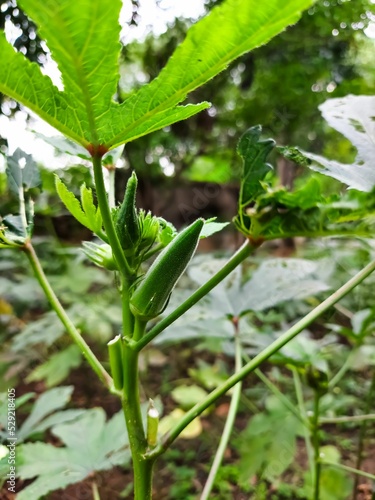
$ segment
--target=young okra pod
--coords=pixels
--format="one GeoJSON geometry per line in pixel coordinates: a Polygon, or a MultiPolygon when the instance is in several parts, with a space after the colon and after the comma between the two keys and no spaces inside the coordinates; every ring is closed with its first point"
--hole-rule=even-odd
{"type": "Polygon", "coordinates": [[[135,206],[137,185],[137,178],[135,172],[133,172],[127,183],[124,200],[120,207],[116,218],[115,225],[121,246],[126,251],[130,251],[135,250],[140,238],[140,231],[137,211],[135,206]]]}
{"type": "Polygon", "coordinates": [[[165,308],[171,293],[177,282],[185,270],[188,264],[194,255],[202,228],[204,224],[203,219],[198,219],[175,237],[172,241],[160,254],[151,266],[144,278],[134,292],[130,301],[130,307],[133,314],[143,320],[149,320],[159,315],[165,308]]]}

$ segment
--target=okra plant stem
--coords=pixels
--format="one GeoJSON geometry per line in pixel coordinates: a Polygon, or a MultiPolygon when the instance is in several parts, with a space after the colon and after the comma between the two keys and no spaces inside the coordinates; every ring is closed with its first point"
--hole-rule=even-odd
{"type": "Polygon", "coordinates": [[[118,237],[116,233],[111,214],[104,182],[102,163],[102,157],[99,155],[94,155],[92,158],[96,191],[98,203],[102,217],[104,227],[115,259],[122,275],[128,277],[132,275],[132,273],[120,244],[118,237]]]}
{"type": "Polygon", "coordinates": [[[320,450],[319,424],[319,413],[320,395],[318,391],[315,391],[314,398],[314,405],[312,421],[312,441],[314,449],[314,464],[313,487],[313,500],[319,500],[320,496],[320,475],[321,471],[320,450]]]}
{"type": "MultiPolygon", "coordinates": [[[[263,374],[261,370],[257,369],[253,371],[257,377],[263,382],[270,391],[306,428],[311,427],[306,417],[301,414],[300,412],[293,404],[278,388],[267,376],[263,374]]],[[[249,361],[249,357],[246,355],[243,357],[249,361]]]]}
{"type": "Polygon", "coordinates": [[[124,342],[123,349],[124,385],[123,390],[122,405],[128,432],[133,464],[134,482],[134,500],[147,500],[151,499],[152,489],[152,472],[154,459],[146,457],[148,445],[142,419],[139,391],[139,385],[138,352],[133,350],[124,342]]]}
{"type": "Polygon", "coordinates": [[[224,383],[213,391],[201,402],[197,404],[185,414],[183,418],[168,432],[164,435],[159,445],[153,450],[149,452],[148,456],[152,457],[156,457],[163,453],[175,440],[186,426],[232,387],[257,368],[266,360],[274,354],[337,302],[347,294],[375,270],[375,260],[370,263],[340,288],[294,325],[276,340],[256,356],[237,373],[232,376],[224,383]]]}
{"type": "MultiPolygon", "coordinates": [[[[233,429],[241,395],[242,383],[240,382],[234,387],[228,414],[218,448],[216,452],[214,460],[211,467],[209,475],[200,498],[200,500],[207,500],[211,493],[217,473],[220,467],[233,429]]],[[[233,319],[234,332],[235,354],[235,373],[239,372],[242,367],[242,348],[239,333],[238,322],[238,318],[233,319]]]]}
{"type": "Polygon", "coordinates": [[[137,343],[130,343],[131,348],[140,351],[160,333],[174,322],[214,288],[224,279],[243,261],[255,250],[256,246],[252,246],[250,242],[247,240],[240,248],[229,260],[218,273],[213,276],[203,285],[198,289],[172,312],[158,323],[145,335],[137,343]]]}
{"type": "MultiPolygon", "coordinates": [[[[293,379],[298,406],[299,410],[301,414],[306,419],[308,418],[305,404],[303,394],[303,390],[300,376],[297,368],[293,367],[292,369],[293,379]]],[[[311,424],[309,421],[309,426],[304,428],[303,432],[310,471],[311,477],[314,478],[314,454],[313,445],[311,439],[311,424]]]]}
{"type": "Polygon", "coordinates": [[[103,367],[72,322],[54,292],[43,270],[35,250],[30,241],[28,241],[24,244],[23,250],[28,258],[35,275],[47,298],[51,306],[63,324],[66,330],[73,340],[78,346],[80,350],[94,371],[107,387],[112,389],[113,383],[112,379],[103,367]]]}

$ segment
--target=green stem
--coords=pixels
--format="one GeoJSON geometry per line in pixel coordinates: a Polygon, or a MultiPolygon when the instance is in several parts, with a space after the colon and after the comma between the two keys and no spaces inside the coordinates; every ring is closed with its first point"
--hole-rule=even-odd
{"type": "MultiPolygon", "coordinates": [[[[307,421],[307,413],[304,401],[302,386],[301,380],[298,372],[296,368],[293,368],[292,370],[295,389],[298,405],[301,414],[307,421]]],[[[311,441],[310,432],[310,424],[308,428],[304,428],[304,437],[307,455],[310,469],[311,477],[314,477],[314,459],[313,446],[311,441]]]]}
{"type": "Polygon", "coordinates": [[[320,418],[320,424],[330,424],[351,423],[362,422],[368,420],[375,420],[375,414],[367,414],[363,415],[347,416],[340,417],[324,418],[320,418]]]}
{"type": "Polygon", "coordinates": [[[104,226],[109,243],[112,249],[113,254],[118,265],[121,273],[126,278],[132,275],[132,273],[124,254],[117,235],[113,222],[109,205],[103,177],[102,160],[101,155],[96,155],[92,157],[96,190],[98,203],[102,217],[104,226]]]}
{"type": "Polygon", "coordinates": [[[313,500],[319,500],[320,494],[320,474],[321,470],[320,451],[319,426],[319,412],[320,394],[315,390],[314,399],[314,406],[312,422],[312,439],[314,450],[314,464],[313,487],[313,500]]]}
{"type": "Polygon", "coordinates": [[[98,487],[95,481],[93,481],[92,484],[92,492],[93,500],[100,500],[100,495],[98,487]]]}
{"type": "Polygon", "coordinates": [[[51,306],[63,324],[66,330],[73,340],[78,346],[86,359],[94,371],[105,384],[108,388],[112,389],[113,383],[112,379],[101,364],[85,341],[68,316],[66,312],[56,296],[41,266],[40,262],[30,241],[27,241],[24,245],[23,250],[26,254],[36,277],[46,296],[51,306]]]}
{"type": "Polygon", "coordinates": [[[175,440],[186,426],[219,398],[223,395],[236,384],[257,368],[266,360],[274,354],[290,341],[321,315],[347,294],[375,270],[375,261],[372,261],[339,289],[298,322],[244,366],[238,373],[233,375],[225,382],[213,391],[201,402],[197,404],[185,414],[183,418],[168,432],[164,435],[160,444],[153,450],[149,454],[150,457],[156,457],[163,453],[175,440]]]}
{"type": "Polygon", "coordinates": [[[329,388],[331,389],[335,387],[343,377],[348,370],[350,368],[353,354],[354,353],[359,349],[355,348],[350,352],[350,354],[349,355],[336,374],[329,382],[329,388]]]}
{"type": "Polygon", "coordinates": [[[267,387],[277,398],[305,427],[309,429],[310,425],[308,419],[304,416],[296,408],[290,400],[278,389],[276,385],[271,382],[268,377],[263,374],[258,368],[254,372],[255,374],[267,387]]]}
{"type": "MultiPolygon", "coordinates": [[[[234,425],[240,399],[242,386],[240,381],[235,387],[232,396],[229,411],[217,451],[201,496],[199,500],[207,500],[212,490],[215,479],[222,462],[229,440],[234,425]]],[[[235,344],[235,374],[242,368],[242,350],[238,328],[238,317],[233,322],[235,329],[235,334],[234,338],[235,344]]]]}
{"type": "Polygon", "coordinates": [[[124,385],[122,403],[128,434],[133,463],[134,483],[134,500],[147,500],[151,499],[152,493],[152,474],[154,459],[146,457],[148,445],[143,425],[140,403],[139,388],[138,352],[133,350],[124,344],[123,349],[124,385]]]}
{"type": "Polygon", "coordinates": [[[328,462],[323,462],[323,464],[321,465],[337,468],[354,474],[358,476],[360,476],[374,480],[375,480],[375,475],[364,471],[362,471],[342,464],[326,461],[328,462]]]}
{"type": "Polygon", "coordinates": [[[138,351],[142,349],[160,333],[174,322],[214,288],[224,279],[245,259],[257,248],[253,246],[247,240],[223,267],[220,271],[213,276],[187,299],[181,304],[171,313],[156,325],[139,341],[135,344],[130,343],[132,348],[138,351]]]}
{"type": "MultiPolygon", "coordinates": [[[[362,464],[363,457],[364,445],[367,429],[367,422],[366,420],[361,423],[358,439],[356,469],[359,470],[362,464]]],[[[366,400],[365,413],[368,413],[373,406],[373,403],[375,395],[375,371],[374,371],[369,391],[366,400]]],[[[358,489],[358,478],[356,477],[353,487],[353,499],[357,498],[356,497],[356,493],[358,489]]]]}
{"type": "Polygon", "coordinates": [[[113,168],[108,168],[108,182],[109,186],[108,193],[108,200],[109,208],[111,209],[115,208],[116,204],[115,199],[115,168],[111,167],[113,168]]]}

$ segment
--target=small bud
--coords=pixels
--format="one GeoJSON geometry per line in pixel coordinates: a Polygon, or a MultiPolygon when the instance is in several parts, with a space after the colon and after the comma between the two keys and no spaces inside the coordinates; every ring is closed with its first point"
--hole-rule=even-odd
{"type": "Polygon", "coordinates": [[[109,270],[118,270],[113,256],[111,247],[107,244],[103,244],[99,245],[92,242],[83,242],[83,250],[86,256],[94,263],[100,267],[105,268],[109,270]]]}

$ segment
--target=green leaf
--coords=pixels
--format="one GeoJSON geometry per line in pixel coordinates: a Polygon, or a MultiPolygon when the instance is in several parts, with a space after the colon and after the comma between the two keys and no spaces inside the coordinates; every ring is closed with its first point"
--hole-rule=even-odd
{"type": "Polygon", "coordinates": [[[24,422],[19,430],[17,436],[19,440],[24,440],[35,432],[35,428],[49,415],[55,411],[65,406],[70,401],[73,390],[73,386],[66,386],[52,389],[43,393],[37,400],[33,407],[32,412],[24,422]]]}
{"type": "Polygon", "coordinates": [[[8,186],[11,192],[13,192],[18,198],[20,195],[20,190],[26,192],[30,189],[36,187],[41,188],[41,179],[38,167],[31,155],[26,154],[21,149],[16,149],[12,156],[7,156],[7,165],[6,172],[8,179],[8,186]]]}
{"type": "Polygon", "coordinates": [[[73,193],[69,191],[63,182],[55,175],[55,181],[56,189],[59,196],[62,201],[71,214],[83,225],[95,233],[100,233],[102,226],[102,220],[99,208],[96,208],[93,202],[92,190],[83,185],[81,188],[81,204],[73,193]]]}
{"type": "Polygon", "coordinates": [[[47,361],[36,368],[27,376],[26,381],[28,383],[35,381],[45,380],[46,386],[49,388],[57,385],[66,378],[72,369],[79,366],[82,358],[79,348],[74,344],[55,354],[51,355],[47,361]]]}
{"type": "Polygon", "coordinates": [[[22,445],[17,448],[17,455],[18,459],[17,472],[21,479],[30,479],[36,477],[35,481],[22,490],[18,495],[19,500],[37,500],[51,491],[79,482],[97,471],[112,469],[115,465],[126,465],[130,460],[130,452],[128,446],[128,437],[122,411],[116,414],[107,423],[104,411],[100,407],[85,411],[72,422],[57,425],[52,428],[52,433],[62,441],[65,446],[57,448],[49,444],[39,443],[30,443],[22,445]]]}
{"type": "Polygon", "coordinates": [[[310,161],[308,165],[311,169],[332,177],[346,184],[351,188],[369,192],[375,187],[375,170],[373,164],[375,156],[375,96],[359,96],[349,95],[342,98],[330,99],[324,102],[319,108],[328,124],[348,138],[358,150],[358,154],[354,164],[343,164],[334,160],[329,160],[321,156],[311,153],[301,152],[310,161]]]}
{"type": "Polygon", "coordinates": [[[216,222],[216,216],[215,218],[207,220],[206,219],[200,235],[200,239],[206,238],[218,232],[222,231],[225,227],[229,225],[229,223],[228,222],[222,223],[216,222]]]}
{"type": "Polygon", "coordinates": [[[192,91],[225,69],[229,63],[241,55],[265,43],[289,25],[297,21],[302,11],[311,5],[312,0],[276,0],[260,3],[255,0],[227,0],[217,7],[206,17],[190,29],[186,39],[177,49],[158,78],[135,93],[121,105],[113,101],[119,79],[118,66],[120,27],[118,21],[121,5],[121,0],[47,0],[42,3],[36,0],[20,0],[20,5],[37,24],[39,34],[46,42],[61,73],[64,91],[58,90],[36,64],[30,62],[21,54],[15,52],[2,33],[0,37],[0,51],[2,58],[0,69],[0,91],[26,106],[61,132],[92,152],[92,146],[104,145],[102,149],[111,148],[191,116],[208,107],[206,102],[197,105],[177,106],[192,91]]]}
{"type": "MultiPolygon", "coordinates": [[[[287,25],[295,23],[304,9],[310,6],[312,2],[308,0],[271,1],[260,3],[255,0],[227,0],[212,10],[209,14],[190,29],[184,42],[180,44],[158,77],[148,85],[142,88],[119,107],[114,123],[119,124],[120,132],[107,143],[116,145],[154,130],[153,120],[148,117],[153,114],[157,120],[167,120],[163,126],[182,119],[179,115],[173,120],[173,113],[181,112],[181,108],[174,108],[180,102],[184,100],[187,94],[208,81],[227,67],[229,63],[241,55],[265,43],[284,29],[287,25]]],[[[207,103],[202,103],[201,107],[207,107],[207,103]]]]}
{"type": "Polygon", "coordinates": [[[242,432],[237,440],[241,459],[239,464],[240,474],[240,480],[248,480],[259,472],[263,478],[272,482],[279,477],[289,466],[293,462],[296,450],[296,438],[301,432],[301,425],[297,420],[275,397],[271,396],[267,401],[268,411],[254,416],[250,421],[246,429],[242,432]]]}
{"type": "Polygon", "coordinates": [[[189,385],[191,386],[184,385],[180,385],[171,391],[171,395],[174,400],[185,410],[192,408],[195,404],[200,402],[207,396],[207,392],[199,386],[195,385],[189,385]]]}
{"type": "Polygon", "coordinates": [[[92,190],[89,187],[88,189],[84,183],[81,187],[81,202],[83,210],[92,229],[94,233],[99,233],[102,228],[102,219],[101,214],[99,208],[94,205],[92,190]]]}
{"type": "Polygon", "coordinates": [[[240,209],[245,207],[255,200],[257,196],[265,190],[261,183],[268,172],[272,170],[272,166],[265,161],[275,145],[275,141],[271,139],[261,140],[260,137],[262,129],[259,125],[249,129],[240,139],[237,150],[239,155],[242,157],[244,162],[239,201],[240,209]]]}

